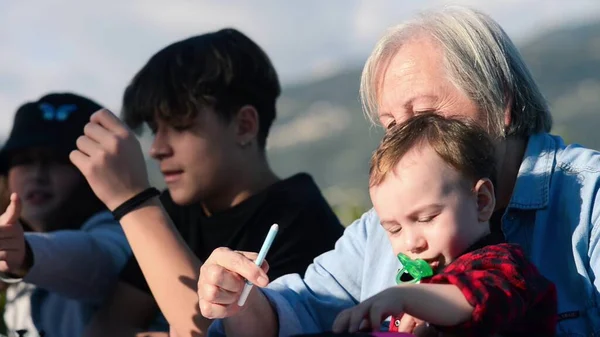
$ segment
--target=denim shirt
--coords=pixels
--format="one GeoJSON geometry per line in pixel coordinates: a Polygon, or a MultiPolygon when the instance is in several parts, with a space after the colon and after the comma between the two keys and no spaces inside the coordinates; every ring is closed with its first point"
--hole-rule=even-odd
{"type": "MultiPolygon", "coordinates": [[[[566,146],[561,138],[547,134],[538,134],[530,137],[510,203],[503,217],[502,228],[507,240],[522,245],[530,258],[543,274],[556,284],[558,290],[559,312],[560,321],[557,328],[557,336],[600,336],[600,313],[598,309],[600,282],[595,276],[596,272],[600,273],[600,250],[595,249],[600,236],[600,206],[595,208],[600,184],[600,153],[574,145],[566,146]]],[[[339,312],[354,305],[395,284],[394,277],[400,265],[393,252],[385,231],[381,227],[376,212],[370,210],[348,227],[336,244],[335,249],[320,256],[309,266],[303,280],[298,274],[282,276],[262,290],[277,311],[279,322],[279,337],[330,330],[333,322],[339,312]]],[[[208,333],[212,336],[224,336],[222,322],[217,320],[208,333]]]]}

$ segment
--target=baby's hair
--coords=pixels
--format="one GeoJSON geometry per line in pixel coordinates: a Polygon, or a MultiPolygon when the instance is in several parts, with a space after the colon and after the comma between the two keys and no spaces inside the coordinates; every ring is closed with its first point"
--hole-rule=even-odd
{"type": "Polygon", "coordinates": [[[494,143],[486,131],[474,122],[468,119],[460,119],[456,117],[447,118],[434,113],[423,113],[410,118],[401,124],[391,126],[387,131],[381,143],[371,158],[370,171],[370,187],[379,185],[389,173],[394,171],[398,163],[409,150],[419,145],[429,145],[448,164],[469,179],[475,181],[486,177],[493,181],[495,177],[494,143]]]}

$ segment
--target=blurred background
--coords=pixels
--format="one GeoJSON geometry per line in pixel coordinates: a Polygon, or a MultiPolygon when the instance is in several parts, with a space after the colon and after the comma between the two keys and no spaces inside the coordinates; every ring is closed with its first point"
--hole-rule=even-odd
{"type": "MultiPolygon", "coordinates": [[[[466,4],[485,11],[500,23],[517,44],[551,105],[555,121],[555,132],[568,140],[600,150],[600,0],[499,0],[477,1],[356,0],[252,1],[149,0],[59,1],[41,0],[33,1],[0,0],[0,142],[7,138],[16,108],[25,101],[39,98],[48,91],[73,91],[92,98],[118,112],[124,88],[132,77],[153,54],[167,45],[183,38],[228,26],[238,28],[253,39],[268,53],[279,73],[284,89],[279,105],[278,117],[268,141],[268,155],[275,170],[282,178],[302,170],[311,173],[344,223],[348,224],[370,206],[367,190],[368,159],[381,137],[380,129],[370,126],[361,111],[358,95],[360,72],[369,52],[386,28],[424,9],[447,3],[466,4]]],[[[153,184],[163,187],[162,179],[152,161],[148,160],[153,184]]],[[[147,132],[140,137],[146,153],[150,143],[147,132]]]]}

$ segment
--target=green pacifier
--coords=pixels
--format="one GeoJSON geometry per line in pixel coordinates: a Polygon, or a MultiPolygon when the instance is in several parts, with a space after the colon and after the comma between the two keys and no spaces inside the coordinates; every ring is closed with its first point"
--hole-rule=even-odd
{"type": "Polygon", "coordinates": [[[411,283],[419,283],[421,279],[433,276],[433,271],[430,265],[425,261],[421,259],[412,260],[406,255],[400,252],[397,256],[401,264],[402,264],[402,268],[398,272],[396,278],[396,284],[411,283]],[[411,280],[405,281],[402,280],[402,276],[406,273],[409,274],[412,278],[411,280]]]}

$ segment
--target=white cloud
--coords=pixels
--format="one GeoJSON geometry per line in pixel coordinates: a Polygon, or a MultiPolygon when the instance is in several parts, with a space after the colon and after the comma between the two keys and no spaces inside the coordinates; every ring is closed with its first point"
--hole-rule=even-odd
{"type": "MultiPolygon", "coordinates": [[[[300,2],[257,0],[252,1],[134,0],[129,1],[107,0],[100,2],[69,0],[32,0],[28,1],[0,1],[0,122],[0,135],[7,134],[15,109],[24,101],[38,98],[48,91],[69,90],[88,95],[111,108],[118,110],[123,89],[132,76],[151,55],[171,42],[193,35],[228,26],[233,26],[243,31],[263,47],[271,57],[284,82],[291,82],[332,71],[349,61],[363,60],[385,28],[414,14],[417,10],[448,2],[439,0],[419,1],[379,0],[307,0],[300,2]]],[[[600,15],[600,0],[573,0],[568,2],[560,0],[487,1],[463,0],[455,2],[476,6],[490,13],[515,37],[535,35],[539,28],[600,15]]]]}

